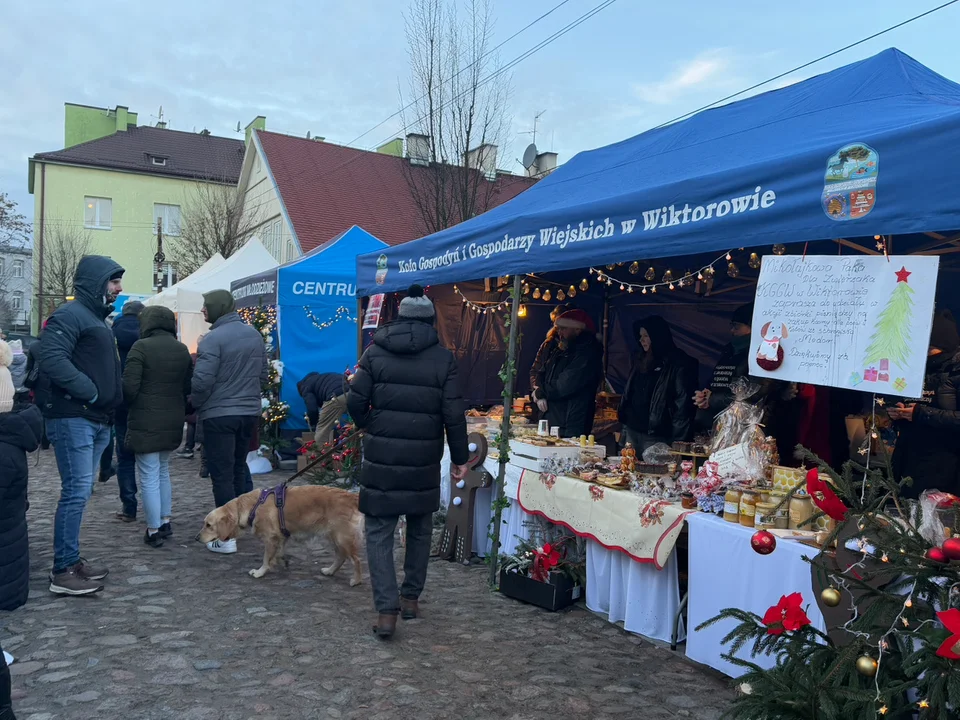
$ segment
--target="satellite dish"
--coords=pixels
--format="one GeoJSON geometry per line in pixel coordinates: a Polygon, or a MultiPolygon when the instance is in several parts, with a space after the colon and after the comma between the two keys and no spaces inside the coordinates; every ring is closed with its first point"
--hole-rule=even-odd
{"type": "Polygon", "coordinates": [[[525,168],[531,168],[535,162],[538,155],[538,151],[535,143],[531,143],[524,152],[522,162],[525,168]]]}

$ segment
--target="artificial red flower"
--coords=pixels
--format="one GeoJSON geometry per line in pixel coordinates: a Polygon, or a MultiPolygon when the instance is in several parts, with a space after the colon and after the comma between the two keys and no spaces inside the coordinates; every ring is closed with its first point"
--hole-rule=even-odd
{"type": "Polygon", "coordinates": [[[828,516],[838,522],[844,521],[849,510],[826,482],[821,479],[817,468],[813,468],[806,474],[807,492],[811,497],[815,505],[828,516]]]}
{"type": "Polygon", "coordinates": [[[802,607],[803,601],[801,593],[793,593],[789,595],[782,596],[778,604],[768,609],[761,621],[767,626],[767,633],[773,635],[780,635],[786,631],[795,631],[811,623],[802,607]]]}
{"type": "Polygon", "coordinates": [[[941,611],[936,614],[938,618],[952,635],[943,642],[936,652],[937,656],[953,660],[960,660],[960,653],[957,652],[960,647],[960,610],[953,608],[946,611],[941,611]]]}
{"type": "Polygon", "coordinates": [[[561,558],[561,554],[548,543],[541,548],[534,551],[534,557],[531,574],[532,579],[542,582],[546,582],[550,571],[557,566],[561,558]]]}

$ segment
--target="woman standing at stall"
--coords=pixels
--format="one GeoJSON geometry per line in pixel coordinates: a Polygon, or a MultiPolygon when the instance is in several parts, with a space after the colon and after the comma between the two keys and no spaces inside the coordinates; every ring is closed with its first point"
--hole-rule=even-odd
{"type": "Polygon", "coordinates": [[[639,453],[657,442],[670,444],[675,441],[686,441],[692,439],[694,431],[695,406],[689,401],[696,388],[698,365],[694,359],[676,347],[668,324],[659,316],[651,316],[634,324],[634,329],[641,351],[626,386],[619,410],[619,418],[623,428],[623,442],[632,444],[639,453]]]}
{"type": "Polygon", "coordinates": [[[136,455],[136,465],[147,528],[143,542],[153,547],[162,547],[164,538],[172,535],[171,520],[172,491],[169,470],[170,455],[181,443],[186,412],[186,400],[191,388],[192,362],[189,350],[176,339],[176,320],[172,311],[162,306],[152,306],[144,309],[140,316],[140,339],[131,347],[123,375],[124,398],[129,408],[126,443],[136,455]]]}

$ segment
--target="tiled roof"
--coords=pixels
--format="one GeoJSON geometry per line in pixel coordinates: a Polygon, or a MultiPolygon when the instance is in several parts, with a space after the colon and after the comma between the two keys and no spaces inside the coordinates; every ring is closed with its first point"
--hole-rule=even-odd
{"type": "MultiPolygon", "coordinates": [[[[409,172],[427,172],[422,168],[409,165],[409,159],[265,131],[258,131],[257,135],[303,251],[307,252],[356,224],[389,245],[397,245],[421,237],[426,233],[410,188],[409,172]]],[[[490,208],[506,202],[534,184],[534,179],[501,174],[495,181],[490,208]]]]}
{"type": "Polygon", "coordinates": [[[198,179],[234,184],[239,180],[245,147],[243,140],[143,126],[135,127],[62,150],[36,154],[35,160],[140,172],[164,176],[198,179]],[[165,165],[155,164],[152,157],[165,158],[165,165]]]}

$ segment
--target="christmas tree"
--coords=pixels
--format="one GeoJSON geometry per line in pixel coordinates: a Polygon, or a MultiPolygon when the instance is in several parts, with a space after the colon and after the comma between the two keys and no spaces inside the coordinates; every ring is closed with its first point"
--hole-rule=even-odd
{"type": "Polygon", "coordinates": [[[907,364],[911,337],[910,332],[914,290],[909,286],[908,278],[912,273],[902,267],[900,271],[896,271],[897,283],[888,303],[880,315],[865,355],[864,366],[875,365],[885,358],[902,368],[907,364]]]}
{"type": "Polygon", "coordinates": [[[285,445],[280,435],[279,428],[280,424],[289,414],[289,405],[280,399],[280,390],[283,368],[283,363],[274,357],[273,334],[277,321],[277,312],[275,306],[258,306],[249,308],[243,308],[238,311],[243,321],[255,328],[263,337],[268,360],[268,377],[262,388],[262,405],[259,435],[261,447],[269,449],[271,464],[277,468],[279,463],[277,451],[285,445]]]}
{"type": "Polygon", "coordinates": [[[724,639],[731,651],[724,657],[747,670],[737,681],[740,692],[726,716],[744,720],[841,720],[918,717],[922,720],[956,720],[960,715],[960,542],[949,530],[960,528],[957,499],[944,493],[917,503],[900,498],[900,487],[910,480],[895,481],[887,464],[883,470],[848,462],[838,474],[809,453],[802,450],[810,470],[806,482],[816,506],[841,522],[823,546],[828,549],[836,538],[837,548],[824,550],[810,561],[815,598],[804,597],[794,588],[783,588],[783,599],[762,617],[737,609],[727,609],[704,625],[732,619],[739,621],[724,639]],[[777,660],[770,670],[732,655],[746,646],[756,655],[770,652],[777,660]],[[827,625],[827,633],[813,627],[806,613],[812,600],[818,603],[827,625]]]}

